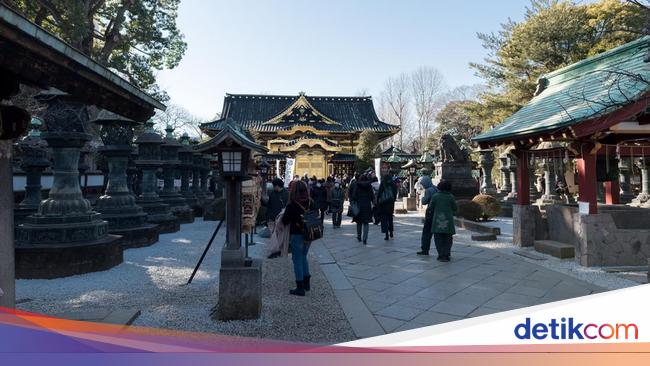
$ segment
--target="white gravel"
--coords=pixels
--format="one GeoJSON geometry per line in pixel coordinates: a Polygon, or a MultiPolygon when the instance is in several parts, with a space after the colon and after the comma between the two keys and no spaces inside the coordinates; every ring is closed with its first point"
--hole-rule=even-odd
{"type": "Polygon", "coordinates": [[[515,246],[512,242],[512,218],[497,218],[493,221],[485,224],[495,227],[500,227],[503,235],[497,236],[497,241],[485,242],[472,241],[470,238],[471,232],[466,230],[458,230],[457,238],[461,240],[464,244],[497,250],[502,253],[516,257],[528,262],[536,264],[610,290],[617,289],[639,285],[639,283],[618,276],[612,273],[607,273],[600,267],[586,267],[579,265],[574,259],[560,259],[552,256],[537,252],[532,248],[522,248],[515,246]],[[528,251],[536,255],[543,256],[546,260],[533,260],[513,253],[519,250],[524,251],[528,251]]]}
{"type": "MultiPolygon", "coordinates": [[[[224,241],[225,227],[219,234],[191,285],[185,285],[217,222],[205,222],[199,219],[194,224],[183,225],[180,232],[160,236],[160,241],[150,247],[131,249],[124,252],[124,263],[107,271],[93,273],[52,280],[16,280],[17,299],[29,298],[33,300],[19,305],[20,309],[53,315],[67,311],[125,308],[139,308],[142,313],[133,325],[275,339],[321,343],[337,343],[355,339],[354,334],[316,260],[311,260],[313,290],[305,298],[288,295],[288,289],[295,285],[290,259],[286,258],[264,260],[263,273],[263,309],[259,320],[221,322],[210,319],[210,310],[217,303],[219,256],[224,241]]],[[[264,239],[255,238],[258,244],[251,247],[251,257],[265,258],[264,239]]]]}

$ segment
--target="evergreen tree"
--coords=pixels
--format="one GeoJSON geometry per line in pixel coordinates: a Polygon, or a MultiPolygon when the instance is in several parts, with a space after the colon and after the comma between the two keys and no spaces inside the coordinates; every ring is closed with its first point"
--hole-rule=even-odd
{"type": "Polygon", "coordinates": [[[366,130],[360,133],[356,149],[357,160],[355,166],[357,172],[363,172],[368,168],[374,166],[374,158],[379,157],[380,153],[378,138],[377,133],[366,130]]]}

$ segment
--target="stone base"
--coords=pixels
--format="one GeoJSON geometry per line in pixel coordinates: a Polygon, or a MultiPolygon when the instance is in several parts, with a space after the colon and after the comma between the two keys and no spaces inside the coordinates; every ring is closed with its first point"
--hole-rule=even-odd
{"type": "Polygon", "coordinates": [[[177,211],[171,210],[174,215],[178,220],[180,224],[184,224],[193,223],[195,219],[193,210],[188,208],[187,210],[181,210],[177,211]]]}
{"type": "Polygon", "coordinates": [[[197,206],[192,207],[194,214],[194,218],[201,217],[204,215],[204,207],[202,206],[197,205],[197,206]]]}
{"type": "Polygon", "coordinates": [[[180,231],[180,224],[178,219],[174,215],[169,215],[172,217],[160,218],[152,218],[148,219],[149,223],[158,225],[158,231],[160,234],[173,233],[180,231]]]}
{"type": "Polygon", "coordinates": [[[140,227],[121,229],[109,229],[110,234],[122,236],[119,242],[124,249],[143,247],[149,246],[155,243],[159,240],[159,226],[152,224],[146,224],[140,227]]]}
{"type": "Polygon", "coordinates": [[[123,249],[119,242],[120,236],[108,235],[102,239],[88,243],[70,243],[42,245],[38,244],[25,244],[15,247],[16,278],[27,279],[48,279],[64,277],[109,269],[121,263],[123,259],[123,249]]]}
{"type": "Polygon", "coordinates": [[[221,198],[211,201],[204,209],[204,221],[219,221],[225,219],[225,206],[226,200],[221,198]]]}
{"type": "Polygon", "coordinates": [[[472,176],[472,167],[471,162],[450,162],[436,163],[436,177],[433,181],[434,184],[438,184],[442,179],[450,182],[452,186],[452,194],[458,199],[471,199],[479,193],[479,188],[476,180],[472,176]]]}
{"type": "Polygon", "coordinates": [[[416,211],[417,209],[417,199],[414,197],[404,197],[403,200],[403,204],[407,211],[416,211]]]}
{"type": "Polygon", "coordinates": [[[30,215],[35,214],[38,210],[38,208],[34,209],[30,208],[24,208],[16,207],[14,210],[14,225],[17,226],[27,221],[26,218],[30,215]]]}
{"type": "Polygon", "coordinates": [[[533,246],[536,236],[536,217],[538,208],[536,206],[515,204],[513,207],[513,244],[522,247],[528,247],[533,246]]]}
{"type": "Polygon", "coordinates": [[[254,259],[251,267],[230,267],[222,266],[220,270],[218,303],[212,314],[213,319],[222,321],[237,320],[256,319],[260,317],[262,305],[262,262],[254,259]]]}

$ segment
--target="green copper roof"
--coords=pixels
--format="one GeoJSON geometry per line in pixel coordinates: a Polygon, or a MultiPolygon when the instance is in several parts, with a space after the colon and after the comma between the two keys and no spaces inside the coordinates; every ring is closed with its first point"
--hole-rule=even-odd
{"type": "Polygon", "coordinates": [[[571,126],[583,121],[609,113],[639,99],[641,95],[650,91],[650,63],[645,63],[644,58],[648,52],[650,36],[645,36],[634,41],[555,71],[540,79],[540,84],[547,86],[526,105],[494,128],[473,138],[473,140],[479,142],[519,137],[526,135],[548,132],[571,126]]]}
{"type": "Polygon", "coordinates": [[[427,151],[425,151],[421,156],[418,161],[418,162],[423,163],[430,163],[434,161],[434,157],[427,151]]]}
{"type": "Polygon", "coordinates": [[[407,160],[406,159],[397,155],[395,151],[394,151],[392,155],[385,160],[386,162],[393,163],[403,162],[407,160]]]}

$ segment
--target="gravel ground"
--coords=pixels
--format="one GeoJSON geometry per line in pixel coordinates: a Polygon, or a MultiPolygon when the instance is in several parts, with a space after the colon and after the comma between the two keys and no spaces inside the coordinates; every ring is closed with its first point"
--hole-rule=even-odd
{"type": "MultiPolygon", "coordinates": [[[[64,312],[83,310],[125,308],[139,308],[142,313],[133,325],[172,329],[326,344],[350,341],[356,338],[327,281],[315,259],[310,261],[312,273],[312,290],[305,298],[288,295],[288,289],[295,285],[290,258],[280,258],[263,261],[263,306],[261,318],[256,320],[222,322],[211,320],[209,313],[217,300],[218,286],[219,250],[223,244],[224,229],[217,237],[200,270],[190,286],[185,284],[217,223],[199,220],[195,223],[182,226],[182,230],[173,234],[161,235],[159,242],[147,248],[130,249],[124,252],[124,263],[111,270],[51,280],[20,280],[16,281],[17,299],[28,298],[33,300],[18,306],[23,310],[55,315],[64,312]]],[[[251,257],[264,258],[266,253],[264,239],[255,239],[259,243],[251,248],[251,257]]]]}
{"type": "Polygon", "coordinates": [[[560,259],[552,256],[537,252],[532,248],[521,248],[512,244],[512,219],[504,218],[497,218],[496,221],[488,223],[488,226],[501,227],[504,234],[497,237],[497,241],[485,242],[472,241],[470,237],[471,232],[464,230],[459,230],[455,238],[461,239],[463,243],[475,246],[493,249],[505,254],[513,255],[521,259],[573,277],[610,290],[617,289],[639,285],[638,282],[629,280],[612,273],[607,273],[600,267],[588,267],[580,266],[574,259],[560,259]],[[528,251],[545,258],[545,260],[535,260],[514,254],[516,250],[528,251]]]}

